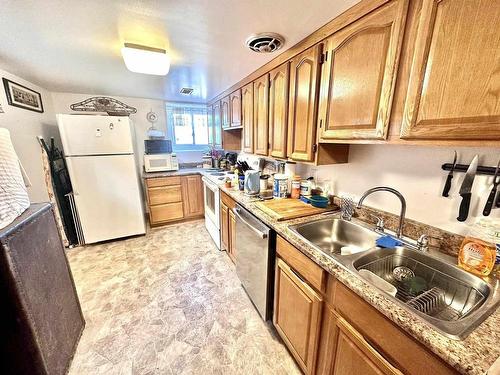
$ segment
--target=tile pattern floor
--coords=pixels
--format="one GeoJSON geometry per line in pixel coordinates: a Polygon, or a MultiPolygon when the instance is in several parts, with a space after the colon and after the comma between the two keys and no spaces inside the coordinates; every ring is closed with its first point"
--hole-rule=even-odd
{"type": "Polygon", "coordinates": [[[205,229],[203,220],[149,230],[146,236],[69,250],[68,256],[86,321],[86,325],[71,367],[70,374],[285,374],[300,374],[298,368],[270,325],[262,321],[241,287],[233,265],[224,252],[218,252],[205,229]]]}

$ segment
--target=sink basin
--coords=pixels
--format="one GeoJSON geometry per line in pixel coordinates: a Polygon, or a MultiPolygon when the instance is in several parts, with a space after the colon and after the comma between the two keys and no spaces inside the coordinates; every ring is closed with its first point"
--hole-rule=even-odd
{"type": "Polygon", "coordinates": [[[347,221],[334,217],[327,218],[311,222],[290,227],[290,228],[312,244],[320,249],[328,255],[341,255],[341,248],[345,246],[353,246],[365,250],[371,249],[375,246],[375,242],[380,236],[371,230],[361,225],[351,221],[347,221]]]}
{"type": "Polygon", "coordinates": [[[352,266],[356,271],[367,270],[372,272],[398,289],[395,298],[407,308],[416,313],[451,338],[463,338],[476,327],[493,311],[499,300],[499,296],[495,286],[451,264],[423,253],[406,248],[395,249],[377,249],[361,255],[352,261],[352,266]],[[397,267],[404,267],[412,271],[406,278],[400,281],[392,271],[397,267]]]}

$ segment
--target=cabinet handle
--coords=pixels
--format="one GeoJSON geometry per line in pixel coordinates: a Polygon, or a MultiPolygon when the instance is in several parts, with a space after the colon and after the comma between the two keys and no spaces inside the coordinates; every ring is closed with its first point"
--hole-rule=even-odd
{"type": "Polygon", "coordinates": [[[302,283],[306,283],[302,276],[295,270],[291,267],[289,266],[288,268],[292,274],[298,278],[302,283]]]}

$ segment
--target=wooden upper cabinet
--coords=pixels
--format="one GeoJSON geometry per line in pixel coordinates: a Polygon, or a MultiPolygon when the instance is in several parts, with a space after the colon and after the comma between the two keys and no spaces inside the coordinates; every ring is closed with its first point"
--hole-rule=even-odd
{"type": "Polygon", "coordinates": [[[417,139],[494,140],[500,139],[500,81],[499,77],[500,57],[500,40],[499,36],[500,14],[500,0],[441,0],[429,0],[423,2],[412,63],[400,137],[417,139]]]}
{"type": "Polygon", "coordinates": [[[269,75],[265,73],[265,75],[257,79],[253,82],[254,98],[254,154],[268,156],[269,137],[268,130],[269,132],[268,121],[268,104],[269,82],[269,75]]]}
{"type": "Polygon", "coordinates": [[[229,96],[227,96],[221,99],[221,124],[222,128],[226,128],[230,127],[230,100],[229,96]]]}
{"type": "Polygon", "coordinates": [[[221,101],[216,101],[218,102],[213,103],[213,145],[218,148],[222,147],[222,141],[221,124],[222,126],[221,117],[221,101]]]}
{"type": "Polygon", "coordinates": [[[213,116],[213,105],[208,105],[207,108],[207,118],[208,138],[208,143],[209,145],[213,145],[214,141],[214,135],[213,116]]]}
{"type": "Polygon", "coordinates": [[[240,127],[241,125],[241,119],[242,115],[241,108],[242,105],[241,100],[241,92],[240,88],[229,95],[230,107],[230,126],[233,127],[240,127]]]}
{"type": "Polygon", "coordinates": [[[254,149],[253,136],[253,132],[254,122],[253,117],[254,113],[253,108],[253,102],[254,98],[253,93],[253,83],[249,83],[241,89],[242,101],[242,114],[243,136],[243,143],[242,147],[244,152],[253,153],[254,149]]]}
{"type": "Polygon", "coordinates": [[[287,143],[288,111],[289,77],[289,63],[287,62],[269,72],[269,79],[270,84],[269,93],[269,155],[276,158],[287,158],[287,143]]]}
{"type": "Polygon", "coordinates": [[[309,48],[292,59],[290,65],[290,79],[289,102],[287,156],[293,160],[302,161],[314,161],[316,144],[316,129],[317,109],[320,59],[322,44],[309,48]]]}
{"type": "Polygon", "coordinates": [[[398,64],[408,5],[408,0],[394,0],[389,3],[364,16],[347,27],[332,35],[325,43],[325,62],[322,67],[322,75],[319,111],[320,141],[340,139],[385,139],[387,134],[398,64]]]}

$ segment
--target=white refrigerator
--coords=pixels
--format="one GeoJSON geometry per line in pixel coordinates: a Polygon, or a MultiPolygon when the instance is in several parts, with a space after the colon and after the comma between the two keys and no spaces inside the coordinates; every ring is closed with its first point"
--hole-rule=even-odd
{"type": "Polygon", "coordinates": [[[75,115],[57,114],[57,120],[66,162],[73,189],[74,206],[76,213],[76,224],[86,244],[145,233],[145,222],[140,182],[134,152],[131,125],[128,117],[92,115],[75,115]]]}

